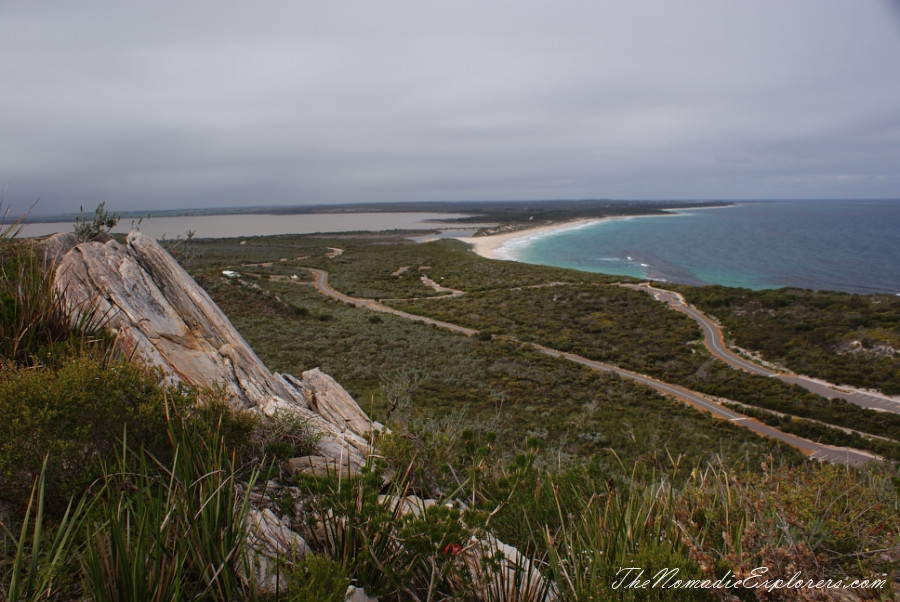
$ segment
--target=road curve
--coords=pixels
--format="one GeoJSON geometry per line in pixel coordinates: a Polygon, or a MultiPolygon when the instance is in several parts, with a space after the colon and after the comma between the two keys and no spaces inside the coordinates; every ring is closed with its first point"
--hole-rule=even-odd
{"type": "MultiPolygon", "coordinates": [[[[615,373],[622,377],[646,385],[665,395],[674,397],[699,409],[708,411],[717,417],[732,421],[761,435],[779,440],[800,450],[809,457],[852,466],[859,466],[880,458],[856,450],[823,445],[782,432],[729,409],[697,392],[661,381],[645,375],[570,353],[557,350],[534,343],[523,343],[549,356],[565,359],[595,370],[615,373]]],[[[350,297],[333,289],[328,282],[328,271],[312,268],[305,268],[315,276],[314,286],[322,294],[353,306],[391,314],[407,319],[430,324],[469,336],[475,335],[479,331],[450,323],[423,317],[391,308],[373,300],[350,297]]],[[[509,340],[522,343],[513,337],[502,337],[509,340]]]]}
{"type": "Polygon", "coordinates": [[[900,400],[881,395],[847,387],[839,387],[830,383],[787,372],[772,370],[754,363],[732,352],[726,344],[720,327],[702,312],[687,303],[681,294],[676,292],[657,288],[645,283],[640,285],[624,284],[620,286],[649,293],[657,300],[666,304],[671,308],[686,314],[699,324],[704,334],[704,344],[712,355],[732,366],[754,374],[776,378],[790,384],[796,384],[812,392],[827,398],[840,398],[865,408],[896,413],[900,413],[900,400]]]}
{"type": "Polygon", "coordinates": [[[686,314],[698,323],[704,335],[704,343],[710,352],[714,356],[732,366],[758,375],[771,376],[774,372],[731,352],[724,340],[721,330],[716,324],[703,313],[689,305],[680,293],[653,287],[648,284],[622,284],[623,287],[649,293],[658,301],[665,303],[671,308],[686,314]]]}
{"type": "Polygon", "coordinates": [[[356,307],[363,307],[374,311],[396,315],[407,319],[432,325],[470,336],[477,334],[476,330],[437,320],[400,311],[380,303],[374,300],[351,297],[341,293],[331,287],[328,280],[328,271],[313,268],[305,268],[315,276],[314,286],[320,292],[332,298],[356,307]]]}

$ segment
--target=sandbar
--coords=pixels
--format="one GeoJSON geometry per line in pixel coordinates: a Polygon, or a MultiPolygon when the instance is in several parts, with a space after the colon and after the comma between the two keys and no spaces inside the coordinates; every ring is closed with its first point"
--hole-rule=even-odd
{"type": "Polygon", "coordinates": [[[509,258],[498,255],[497,251],[510,241],[518,238],[529,237],[539,234],[581,226],[606,220],[611,218],[581,218],[574,220],[536,226],[498,234],[474,237],[460,237],[456,239],[473,246],[472,250],[481,257],[492,259],[507,259],[509,258]]]}

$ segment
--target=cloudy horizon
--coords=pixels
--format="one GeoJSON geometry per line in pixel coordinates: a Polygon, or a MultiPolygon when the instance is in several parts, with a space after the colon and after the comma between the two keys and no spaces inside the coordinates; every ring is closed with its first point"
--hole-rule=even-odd
{"type": "Polygon", "coordinates": [[[785,2],[538,2],[534,1],[327,3],[275,1],[251,6],[230,0],[131,4],[103,1],[0,0],[0,177],[4,206],[23,211],[39,199],[34,215],[66,213],[104,201],[114,211],[374,202],[573,199],[665,200],[670,199],[895,198],[900,196],[900,16],[895,1],[800,0],[785,2]]]}

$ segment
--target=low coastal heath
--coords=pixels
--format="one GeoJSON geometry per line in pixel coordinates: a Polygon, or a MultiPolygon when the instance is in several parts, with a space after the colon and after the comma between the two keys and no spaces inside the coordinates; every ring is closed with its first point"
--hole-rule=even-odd
{"type": "Polygon", "coordinates": [[[708,579],[678,579],[680,568],[662,568],[651,576],[639,567],[622,567],[617,570],[616,581],[611,584],[612,589],[729,589],[760,589],[769,592],[778,589],[880,589],[886,586],[887,580],[882,578],[856,579],[846,582],[842,579],[821,579],[817,580],[804,578],[801,572],[797,572],[787,580],[779,578],[767,579],[768,567],[758,567],[751,570],[749,575],[740,580],[729,571],[722,577],[714,580],[708,579]]]}

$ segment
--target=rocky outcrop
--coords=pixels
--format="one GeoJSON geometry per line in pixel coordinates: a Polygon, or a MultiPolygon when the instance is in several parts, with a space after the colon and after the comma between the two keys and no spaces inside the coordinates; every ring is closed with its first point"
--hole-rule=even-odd
{"type": "Polygon", "coordinates": [[[357,467],[352,466],[349,461],[340,462],[323,456],[305,456],[292,458],[283,463],[282,469],[285,474],[292,477],[300,474],[317,477],[342,476],[355,472],[357,467]]]}
{"type": "Polygon", "coordinates": [[[320,435],[317,454],[339,464],[349,464],[355,469],[363,464],[368,445],[364,435],[374,427],[355,402],[334,380],[317,370],[306,372],[300,380],[288,375],[275,375],[268,370],[209,296],[154,239],[132,230],[123,245],[113,240],[78,243],[73,234],[61,233],[41,242],[41,250],[45,265],[56,267],[55,286],[70,307],[93,310],[106,318],[108,329],[115,333],[119,347],[125,355],[160,367],[169,378],[202,387],[215,384],[224,388],[228,401],[235,407],[271,414],[286,410],[299,415],[320,435]]]}
{"type": "Polygon", "coordinates": [[[302,396],[308,407],[338,428],[343,432],[348,431],[362,437],[368,436],[375,427],[376,431],[382,427],[378,423],[373,423],[352,398],[333,378],[317,369],[302,372],[302,379],[298,379],[289,374],[280,375],[294,392],[302,396]]]}
{"type": "MultiPolygon", "coordinates": [[[[207,294],[155,240],[133,230],[123,245],[110,238],[80,243],[72,233],[59,233],[38,244],[44,268],[55,268],[54,286],[70,309],[94,312],[115,335],[119,349],[125,356],[159,367],[169,379],[201,387],[215,385],[224,388],[227,401],[235,408],[272,415],[286,411],[301,418],[317,436],[316,456],[287,463],[301,471],[316,466],[315,474],[338,470],[346,475],[359,473],[368,452],[367,436],[375,427],[348,393],[334,379],[318,370],[305,371],[301,378],[271,373],[207,294]]],[[[284,561],[288,558],[309,553],[305,540],[260,495],[250,491],[251,504],[247,520],[247,547],[250,566],[240,568],[247,585],[254,584],[259,595],[269,595],[283,589],[287,582],[284,561]]],[[[364,591],[353,594],[363,600],[364,591]]]]}
{"type": "Polygon", "coordinates": [[[246,522],[248,526],[246,543],[249,552],[247,556],[250,566],[243,568],[251,574],[243,576],[247,583],[255,583],[258,595],[272,595],[284,590],[284,586],[288,580],[285,560],[307,555],[309,549],[304,539],[290,528],[269,508],[262,509],[250,508],[246,522]]]}
{"type": "MultiPolygon", "coordinates": [[[[169,379],[202,387],[214,385],[224,388],[227,399],[235,408],[271,415],[287,411],[302,418],[317,435],[315,454],[289,460],[282,467],[286,475],[306,474],[313,477],[358,474],[365,461],[370,433],[384,427],[371,421],[342,387],[329,376],[316,369],[304,372],[300,377],[270,373],[209,296],[160,245],[137,230],[129,234],[124,245],[111,239],[80,242],[71,234],[59,234],[39,243],[44,267],[56,268],[54,286],[70,309],[91,310],[104,319],[106,327],[116,335],[119,348],[128,357],[159,367],[169,379]]],[[[248,495],[247,537],[250,565],[238,567],[248,586],[255,585],[258,595],[271,595],[283,590],[286,583],[284,560],[310,552],[301,532],[320,540],[327,538],[326,522],[333,519],[331,509],[321,508],[311,515],[299,489],[272,481],[245,492],[245,484],[235,487],[241,496],[248,495]],[[284,511],[283,503],[290,503],[292,511],[284,511]]],[[[477,599],[529,599],[540,593],[546,600],[555,600],[555,593],[527,558],[487,533],[451,551],[481,585],[470,593],[477,599]],[[485,558],[497,559],[500,568],[485,564],[485,558]]],[[[399,514],[420,517],[438,502],[411,496],[380,496],[378,501],[399,514]]],[[[347,601],[374,601],[363,590],[352,586],[347,592],[347,601]]]]}
{"type": "Polygon", "coordinates": [[[481,539],[471,541],[462,552],[463,559],[477,582],[483,584],[473,591],[475,598],[486,602],[492,600],[538,600],[549,602],[557,600],[558,594],[554,585],[546,580],[532,561],[514,547],[504,543],[489,532],[481,539]],[[485,559],[493,559],[494,563],[488,563],[485,559]]]}

